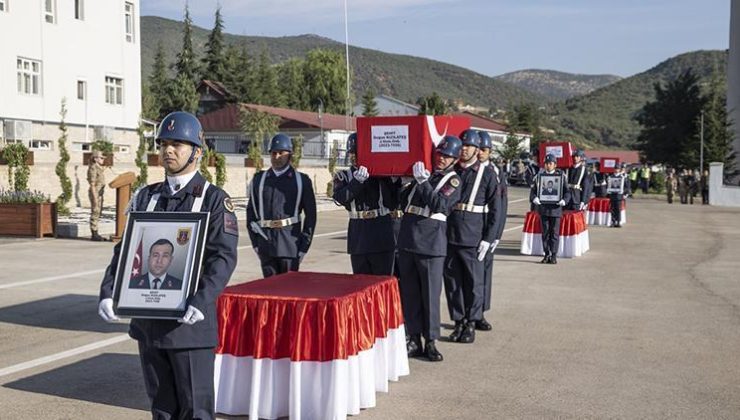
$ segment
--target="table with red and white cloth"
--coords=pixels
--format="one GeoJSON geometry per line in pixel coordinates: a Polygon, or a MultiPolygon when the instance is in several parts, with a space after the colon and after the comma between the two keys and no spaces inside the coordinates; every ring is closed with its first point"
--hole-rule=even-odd
{"type": "MultiPolygon", "coordinates": [[[[583,211],[574,211],[564,210],[561,218],[560,229],[559,248],[556,256],[570,258],[580,256],[590,249],[589,238],[585,216],[583,211]]],[[[522,238],[520,252],[526,255],[544,255],[542,244],[542,232],[540,214],[534,211],[530,211],[526,213],[522,234],[522,238]]]]}
{"type": "Polygon", "coordinates": [[[216,398],[216,411],[220,413],[270,419],[287,416],[293,419],[341,419],[359,413],[361,409],[375,406],[375,392],[388,392],[388,382],[409,374],[403,318],[399,290],[396,277],[302,272],[291,272],[226,288],[218,300],[219,344],[216,350],[215,378],[216,398]]]}
{"type": "MultiPolygon", "coordinates": [[[[612,223],[610,198],[596,197],[589,201],[586,218],[587,218],[588,225],[599,225],[610,226],[612,223]]],[[[622,200],[620,206],[620,224],[623,225],[627,223],[626,208],[625,206],[626,200],[622,200]]]]}

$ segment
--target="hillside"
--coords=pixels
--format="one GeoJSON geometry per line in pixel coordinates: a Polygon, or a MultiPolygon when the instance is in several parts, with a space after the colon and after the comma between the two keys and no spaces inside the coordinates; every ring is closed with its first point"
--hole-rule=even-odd
{"type": "Polygon", "coordinates": [[[724,79],[727,62],[727,51],[696,51],[679,55],[669,59],[646,71],[624,79],[580,97],[575,97],[558,104],[554,108],[551,121],[560,135],[565,134],[573,136],[577,139],[584,139],[590,143],[600,143],[607,146],[629,147],[635,142],[641,127],[631,118],[648,102],[654,100],[654,86],[656,82],[665,83],[690,68],[703,80],[718,72],[724,79]]]}
{"type": "Polygon", "coordinates": [[[528,69],[508,73],[495,77],[496,80],[500,80],[545,97],[553,101],[561,101],[576,96],[587,94],[597,89],[618,81],[622,78],[614,75],[591,75],[575,74],[549,70],[528,69]]]}
{"type": "MultiPolygon", "coordinates": [[[[428,95],[435,91],[444,98],[460,100],[473,105],[497,108],[508,108],[510,104],[529,102],[543,104],[547,102],[546,98],[501,81],[452,65],[433,60],[403,55],[385,53],[374,50],[350,46],[350,62],[353,72],[353,91],[357,98],[369,87],[379,94],[383,93],[412,103],[419,97],[428,95]]],[[[268,51],[272,63],[279,63],[294,57],[302,58],[310,49],[321,48],[344,51],[344,44],[314,35],[306,35],[286,37],[262,37],[225,34],[226,43],[245,43],[251,54],[256,57],[264,47],[268,51]]],[[[145,81],[151,70],[158,42],[162,42],[168,64],[172,63],[181,48],[181,22],[153,16],[143,16],[141,20],[142,75],[145,81]]],[[[209,30],[193,27],[193,44],[198,54],[202,57],[209,30]]]]}

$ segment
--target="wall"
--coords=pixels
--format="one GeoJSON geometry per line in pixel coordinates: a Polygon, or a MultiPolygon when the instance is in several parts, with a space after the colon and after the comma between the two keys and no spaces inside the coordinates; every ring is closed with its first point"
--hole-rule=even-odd
{"type": "Polygon", "coordinates": [[[711,162],[710,167],[709,194],[709,199],[710,205],[723,206],[740,207],[740,187],[735,186],[723,185],[723,164],[718,162],[711,162]]]}

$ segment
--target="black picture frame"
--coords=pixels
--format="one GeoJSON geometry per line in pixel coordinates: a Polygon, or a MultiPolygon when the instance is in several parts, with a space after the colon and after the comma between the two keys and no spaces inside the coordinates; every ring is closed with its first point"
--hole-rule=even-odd
{"type": "Polygon", "coordinates": [[[115,277],[113,300],[115,314],[121,317],[164,319],[179,319],[186,313],[188,298],[196,292],[200,275],[210,214],[206,212],[130,212],[121,245],[119,261],[115,277]],[[163,277],[160,281],[153,281],[160,286],[153,289],[149,280],[153,278],[163,277]]]}
{"type": "Polygon", "coordinates": [[[621,176],[609,176],[607,179],[607,194],[624,194],[624,187],[625,177],[621,176]]]}
{"type": "Polygon", "coordinates": [[[540,173],[540,180],[538,187],[537,195],[541,204],[556,204],[562,199],[563,193],[562,176],[559,174],[552,174],[540,173]],[[553,193],[550,193],[550,185],[552,190],[553,193]]]}

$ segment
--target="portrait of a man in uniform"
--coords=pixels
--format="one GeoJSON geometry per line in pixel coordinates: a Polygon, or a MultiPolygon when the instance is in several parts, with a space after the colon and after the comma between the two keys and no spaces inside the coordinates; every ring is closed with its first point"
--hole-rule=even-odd
{"type": "Polygon", "coordinates": [[[538,196],[541,202],[558,202],[561,198],[561,193],[560,176],[552,176],[544,174],[541,177],[540,188],[538,196]]]}
{"type": "Polygon", "coordinates": [[[129,289],[148,289],[179,290],[182,288],[182,280],[168,273],[167,272],[173,262],[174,246],[169,240],[162,238],[156,241],[151,245],[147,261],[148,271],[137,276],[131,278],[129,285],[129,289]]]}

